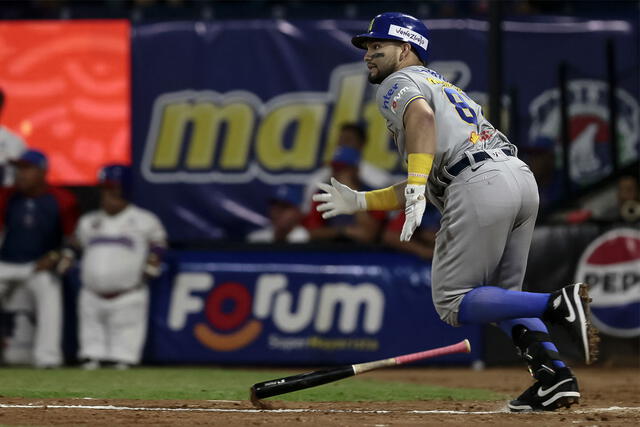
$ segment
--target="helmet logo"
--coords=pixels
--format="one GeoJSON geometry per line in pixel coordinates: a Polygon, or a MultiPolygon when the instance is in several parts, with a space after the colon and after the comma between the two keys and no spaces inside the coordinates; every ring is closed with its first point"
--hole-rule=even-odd
{"type": "Polygon", "coordinates": [[[373,25],[375,21],[375,18],[373,18],[370,22],[368,29],[368,32],[371,32],[372,30],[373,25]]]}
{"type": "Polygon", "coordinates": [[[410,29],[391,24],[389,28],[388,34],[402,39],[407,42],[411,42],[426,50],[428,45],[428,41],[425,37],[418,33],[410,29]]]}

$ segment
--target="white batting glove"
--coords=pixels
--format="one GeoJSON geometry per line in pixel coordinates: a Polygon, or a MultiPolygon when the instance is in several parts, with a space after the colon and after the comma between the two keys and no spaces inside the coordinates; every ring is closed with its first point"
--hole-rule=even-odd
{"type": "Polygon", "coordinates": [[[421,223],[426,206],[425,185],[419,185],[407,184],[404,192],[406,201],[405,214],[405,220],[400,237],[400,241],[410,241],[411,238],[415,230],[421,223]]]}
{"type": "Polygon", "coordinates": [[[319,183],[318,187],[325,192],[313,196],[313,200],[317,202],[321,202],[316,208],[318,212],[323,212],[322,217],[326,219],[334,217],[338,215],[347,214],[352,214],[357,211],[366,210],[366,200],[364,192],[355,191],[331,177],[331,185],[324,183],[319,183]]]}

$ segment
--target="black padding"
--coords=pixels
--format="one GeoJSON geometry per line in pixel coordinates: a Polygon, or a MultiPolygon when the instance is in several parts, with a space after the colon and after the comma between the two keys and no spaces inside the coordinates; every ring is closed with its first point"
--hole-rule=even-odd
{"type": "Polygon", "coordinates": [[[550,350],[544,347],[543,342],[551,342],[551,338],[548,333],[527,330],[523,325],[516,325],[512,331],[512,336],[514,343],[519,351],[520,355],[527,364],[532,375],[537,379],[543,382],[552,381],[555,376],[555,372],[553,360],[561,360],[560,355],[555,351],[550,350]]]}

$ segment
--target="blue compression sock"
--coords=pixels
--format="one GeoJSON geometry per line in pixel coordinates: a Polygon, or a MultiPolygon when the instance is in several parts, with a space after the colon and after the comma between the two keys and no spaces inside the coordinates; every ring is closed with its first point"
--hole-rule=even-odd
{"type": "MultiPolygon", "coordinates": [[[[511,319],[500,321],[498,325],[511,339],[512,335],[512,329],[517,325],[521,325],[531,331],[543,332],[548,334],[548,330],[545,324],[539,318],[521,318],[519,319],[511,319]]],[[[548,350],[558,352],[558,350],[554,343],[550,342],[542,342],[542,345],[548,350]]],[[[560,368],[566,366],[564,362],[560,360],[553,360],[553,366],[560,368]]]]}
{"type": "Polygon", "coordinates": [[[482,286],[472,290],[464,296],[459,306],[458,321],[462,324],[481,324],[496,323],[503,320],[521,318],[540,318],[546,309],[550,293],[534,293],[508,290],[492,286],[482,286]]]}

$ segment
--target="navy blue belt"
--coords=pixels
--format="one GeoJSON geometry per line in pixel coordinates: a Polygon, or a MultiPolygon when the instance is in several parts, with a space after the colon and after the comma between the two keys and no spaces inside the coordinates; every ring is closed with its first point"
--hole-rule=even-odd
{"type": "MultiPolygon", "coordinates": [[[[459,161],[450,167],[446,168],[446,172],[454,178],[458,175],[465,169],[471,165],[469,158],[465,156],[459,161]]],[[[488,159],[492,157],[484,151],[478,151],[471,155],[476,163],[477,163],[488,159]]],[[[503,148],[502,150],[506,155],[510,156],[514,156],[512,150],[507,148],[503,148]]],[[[450,184],[451,180],[447,176],[443,176],[442,180],[446,185],[450,184]]]]}

